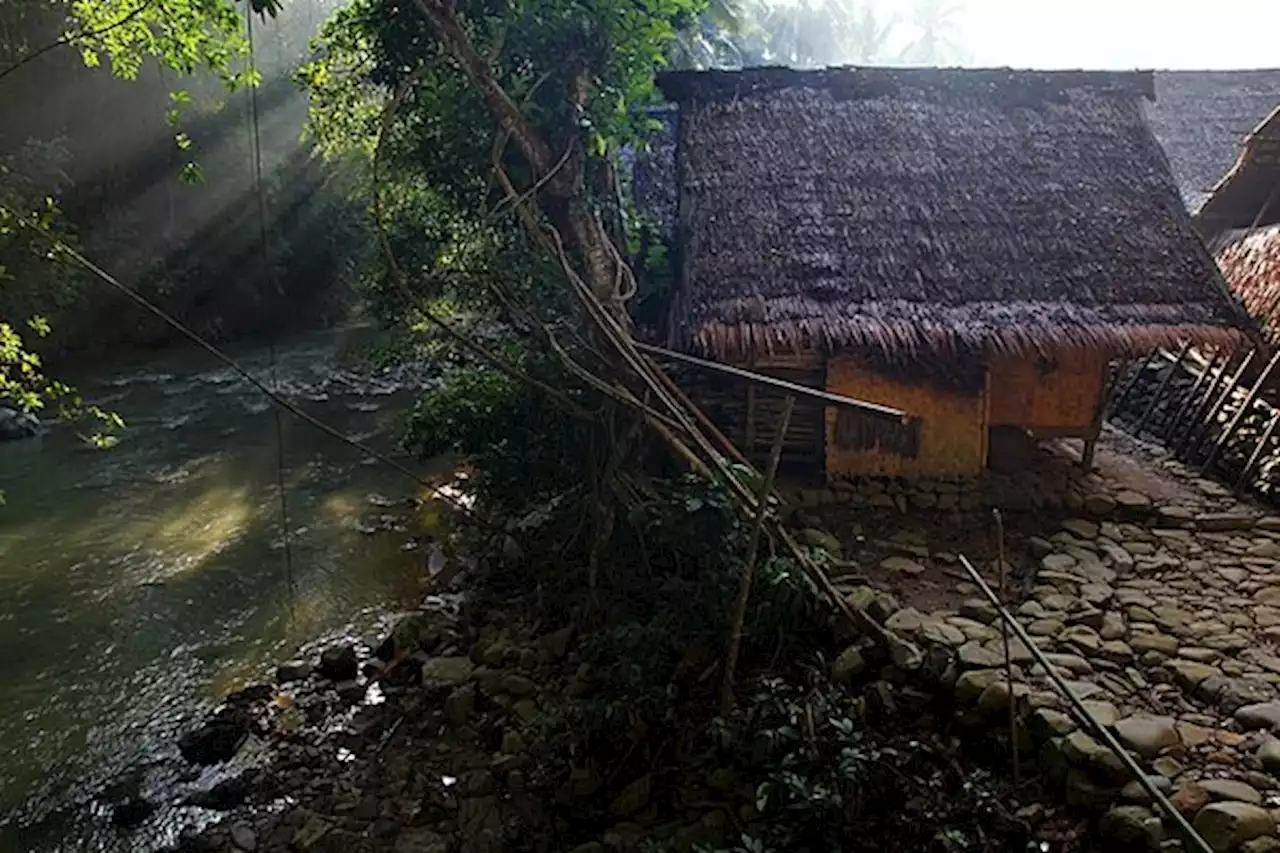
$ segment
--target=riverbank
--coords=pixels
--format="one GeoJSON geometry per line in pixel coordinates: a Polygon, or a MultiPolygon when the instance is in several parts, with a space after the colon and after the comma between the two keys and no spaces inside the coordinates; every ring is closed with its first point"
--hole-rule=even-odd
{"type": "Polygon", "coordinates": [[[782,850],[1023,850],[1037,836],[1059,846],[1080,836],[1077,821],[1045,806],[1035,785],[1015,789],[949,732],[949,714],[926,693],[874,677],[833,676],[828,660],[835,644],[766,671],[756,671],[739,686],[737,709],[726,719],[715,718],[716,678],[687,655],[653,684],[620,683],[615,669],[628,661],[601,659],[600,649],[615,644],[620,628],[587,632],[566,612],[553,620],[533,597],[505,601],[501,608],[463,578],[463,593],[431,598],[424,610],[402,619],[377,649],[334,646],[312,661],[282,665],[274,683],[245,691],[255,738],[272,745],[269,767],[246,776],[243,800],[213,828],[186,837],[173,849],[187,851],[392,851],[399,853],[493,853],[497,851],[782,850]],[[660,691],[666,709],[653,716],[639,687],[660,691]]]}
{"type": "MultiPolygon", "coordinates": [[[[260,392],[201,351],[177,350],[149,360],[127,362],[68,377],[89,400],[119,412],[129,425],[111,451],[88,450],[69,425],[55,423],[39,438],[0,444],[0,488],[9,497],[0,517],[0,737],[10,747],[0,759],[0,849],[45,852],[133,853],[157,848],[186,824],[158,794],[210,782],[182,765],[173,745],[187,724],[276,661],[314,638],[374,630],[381,615],[422,601],[429,552],[417,541],[416,486],[349,447],[290,418],[284,419],[284,474],[290,535],[289,561],[285,563],[274,418],[260,392]],[[111,824],[111,798],[132,779],[163,805],[140,832],[121,836],[111,824]]],[[[436,362],[385,367],[349,356],[369,334],[345,329],[291,338],[277,346],[274,373],[267,348],[234,345],[229,351],[246,368],[337,429],[429,476],[449,469],[405,458],[399,444],[405,410],[444,367],[436,362]]]]}

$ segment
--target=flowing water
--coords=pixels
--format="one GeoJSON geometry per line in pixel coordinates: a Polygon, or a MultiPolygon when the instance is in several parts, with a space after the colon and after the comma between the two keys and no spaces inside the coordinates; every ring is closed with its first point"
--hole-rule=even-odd
{"type": "MultiPolygon", "coordinates": [[[[177,352],[137,365],[72,378],[86,398],[118,412],[130,425],[117,447],[95,452],[71,429],[59,425],[38,439],[0,444],[0,487],[9,498],[0,518],[0,851],[144,851],[192,816],[191,809],[163,809],[142,831],[127,835],[109,825],[103,790],[129,771],[148,770],[148,793],[161,800],[172,778],[147,768],[176,766],[175,737],[222,696],[262,674],[310,638],[371,621],[374,614],[422,600],[425,560],[403,528],[414,483],[287,414],[284,418],[284,468],[292,561],[291,572],[284,561],[274,418],[262,394],[204,352],[177,352]]],[[[405,406],[427,378],[412,370],[395,377],[341,368],[337,357],[352,333],[338,331],[293,340],[278,350],[276,387],[313,414],[381,450],[392,450],[405,406]]],[[[231,350],[256,376],[271,382],[267,348],[231,350]]]]}

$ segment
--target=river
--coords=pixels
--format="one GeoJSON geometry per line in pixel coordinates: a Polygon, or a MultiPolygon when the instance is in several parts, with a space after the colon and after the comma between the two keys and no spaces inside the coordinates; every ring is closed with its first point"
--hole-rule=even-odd
{"type": "MultiPolygon", "coordinates": [[[[164,808],[137,833],[125,834],[110,825],[103,789],[129,772],[145,771],[144,789],[161,802],[183,772],[174,747],[176,736],[228,692],[255,679],[314,637],[369,628],[380,614],[421,601],[425,586],[424,557],[404,528],[416,488],[410,480],[288,415],[283,422],[291,569],[284,560],[274,420],[263,394],[204,352],[176,351],[145,361],[70,377],[87,399],[118,412],[129,425],[116,448],[94,451],[69,427],[58,425],[38,439],[0,444],[0,485],[9,503],[0,509],[0,774],[0,851],[144,851],[172,838],[175,829],[200,817],[199,810],[164,808]]],[[[415,390],[430,380],[423,371],[402,370],[395,376],[343,367],[339,357],[359,329],[311,334],[279,347],[276,387],[316,416],[381,450],[393,452],[401,417],[415,390]]],[[[230,350],[255,375],[270,381],[268,349],[250,346],[230,350]]]]}

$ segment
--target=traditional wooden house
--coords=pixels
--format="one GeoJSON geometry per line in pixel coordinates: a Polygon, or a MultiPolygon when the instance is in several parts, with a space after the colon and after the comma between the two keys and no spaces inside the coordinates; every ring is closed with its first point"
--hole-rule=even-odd
{"type": "MultiPolygon", "coordinates": [[[[842,69],[807,71],[770,68],[731,72],[677,72],[660,77],[661,89],[675,106],[651,154],[636,170],[637,195],[667,235],[675,279],[662,334],[669,347],[907,411],[909,423],[896,424],[810,401],[799,401],[785,452],[836,479],[864,475],[971,476],[985,468],[993,438],[1096,437],[1109,359],[1183,341],[1234,343],[1246,323],[1194,229],[1139,104],[1153,95],[1151,73],[1029,72],[1004,70],[842,69]]],[[[728,434],[751,453],[767,449],[783,394],[709,377],[695,391],[728,434]]]]}
{"type": "Polygon", "coordinates": [[[1193,212],[1199,209],[1215,186],[1236,161],[1241,140],[1280,104],[1280,69],[1248,69],[1244,70],[1167,70],[1154,72],[1156,98],[1143,105],[1154,133],[1167,155],[1186,207],[1193,212]]]}
{"type": "MultiPolygon", "coordinates": [[[[1271,344],[1280,344],[1280,107],[1276,107],[1245,139],[1234,167],[1221,180],[1196,213],[1195,224],[1212,250],[1229,285],[1252,316],[1257,319],[1271,344]]],[[[1274,93],[1275,102],[1280,105],[1280,89],[1274,93]]]]}

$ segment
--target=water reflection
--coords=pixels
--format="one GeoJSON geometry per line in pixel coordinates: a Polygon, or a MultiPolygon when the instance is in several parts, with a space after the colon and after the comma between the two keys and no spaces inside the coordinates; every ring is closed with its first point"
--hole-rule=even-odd
{"type": "MultiPolygon", "coordinates": [[[[185,719],[247,682],[314,635],[346,626],[354,613],[417,602],[424,592],[423,554],[405,551],[404,499],[413,494],[412,484],[363,460],[360,453],[291,419],[285,421],[286,475],[292,567],[284,566],[273,418],[252,386],[199,353],[184,353],[107,376],[73,377],[88,399],[107,402],[132,426],[109,453],[90,452],[70,430],[58,429],[31,441],[0,445],[0,485],[12,503],[0,511],[0,743],[0,850],[146,850],[90,812],[95,793],[126,770],[169,755],[185,719]]],[[[384,451],[393,451],[399,414],[413,392],[399,377],[367,376],[335,364],[345,333],[309,336],[281,349],[277,378],[281,391],[307,401],[308,410],[384,451]]],[[[266,352],[243,348],[234,354],[265,377],[266,352]]],[[[159,840],[181,822],[162,814],[143,835],[159,840]]]]}

